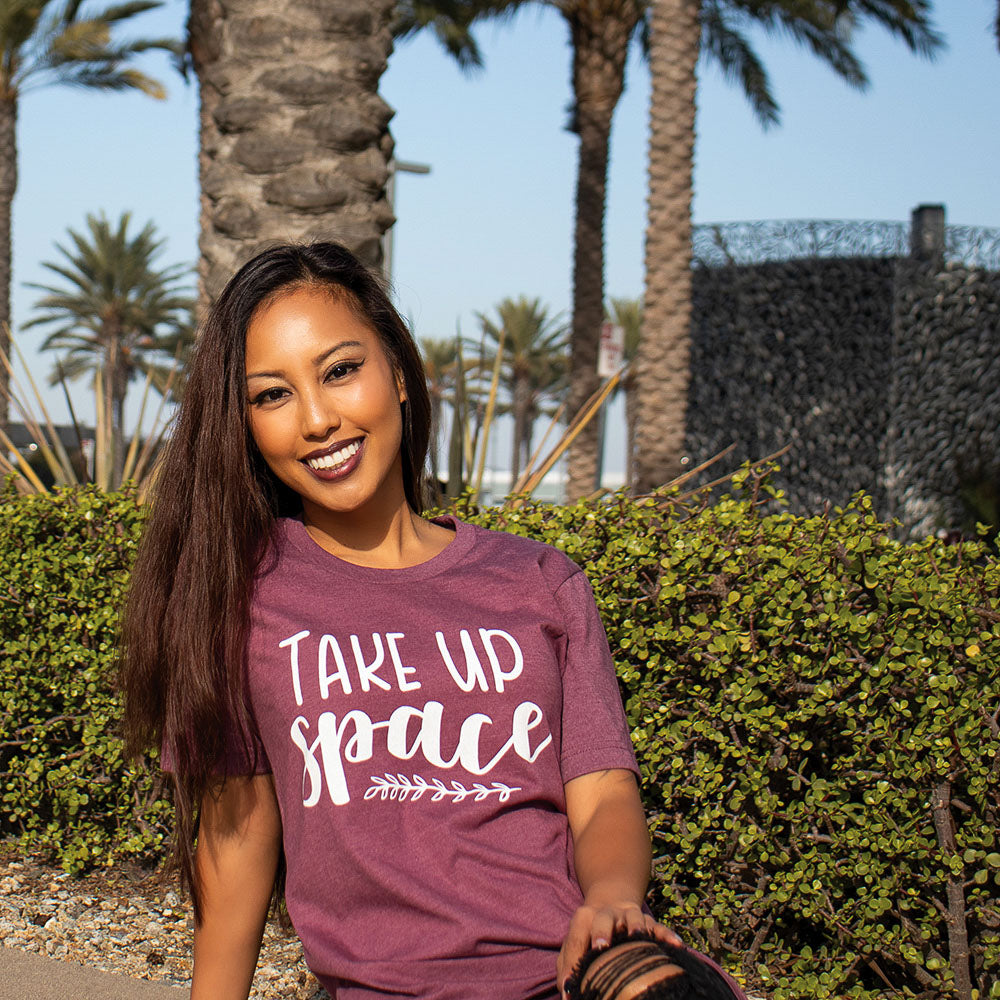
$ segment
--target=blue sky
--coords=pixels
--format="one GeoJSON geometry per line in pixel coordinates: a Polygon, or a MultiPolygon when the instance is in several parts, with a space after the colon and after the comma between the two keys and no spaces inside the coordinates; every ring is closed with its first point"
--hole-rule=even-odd
{"type": "MultiPolygon", "coordinates": [[[[990,30],[996,0],[938,0],[936,22],[949,44],[933,63],[918,58],[874,26],[861,31],[856,46],[872,77],[869,91],[859,94],[786,39],[755,38],[782,108],[782,125],[762,132],[741,94],[708,65],[699,68],[694,217],[699,222],[778,218],[905,219],[920,202],[944,202],[950,222],[1000,227],[1000,56],[990,30]]],[[[568,32],[556,11],[527,8],[511,22],[479,27],[486,70],[464,75],[428,35],[397,47],[381,91],[397,112],[391,124],[398,158],[430,164],[429,175],[399,175],[394,278],[400,307],[420,336],[451,337],[457,325],[473,334],[476,311],[488,311],[504,296],[539,296],[555,314],[569,307],[576,138],[563,129],[570,96],[568,32]]],[[[29,94],[21,103],[19,125],[20,179],[14,212],[14,328],[29,317],[36,294],[23,283],[46,279],[39,261],[52,258],[68,227],[82,227],[86,212],[130,210],[139,225],[151,218],[167,241],[163,262],[194,261],[197,252],[196,89],[171,71],[164,60],[151,56],[147,67],[167,82],[170,98],[160,103],[138,95],[102,95],[56,89],[29,94]]],[[[607,224],[607,294],[632,297],[641,294],[649,74],[635,50],[614,125],[607,224]]],[[[168,0],[163,10],[147,16],[145,32],[181,33],[187,7],[181,0],[168,0]]],[[[28,330],[17,338],[29,350],[41,335],[28,330]]],[[[47,373],[51,361],[43,356],[33,367],[47,373]]],[[[62,417],[61,403],[53,399],[54,417],[62,417]]]]}

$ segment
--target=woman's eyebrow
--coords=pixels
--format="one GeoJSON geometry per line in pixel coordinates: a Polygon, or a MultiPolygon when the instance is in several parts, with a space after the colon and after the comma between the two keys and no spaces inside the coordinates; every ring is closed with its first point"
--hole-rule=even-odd
{"type": "Polygon", "coordinates": [[[341,349],[348,347],[362,347],[361,342],[354,340],[340,342],[329,349],[316,356],[312,361],[314,367],[319,366],[331,356],[341,349]]]}
{"type": "MultiPolygon", "coordinates": [[[[330,357],[338,351],[348,347],[361,347],[365,346],[361,342],[354,340],[340,342],[313,358],[311,363],[314,367],[318,367],[330,357]]],[[[261,371],[246,374],[247,380],[257,378],[284,378],[286,373],[279,371],[261,371]]]]}

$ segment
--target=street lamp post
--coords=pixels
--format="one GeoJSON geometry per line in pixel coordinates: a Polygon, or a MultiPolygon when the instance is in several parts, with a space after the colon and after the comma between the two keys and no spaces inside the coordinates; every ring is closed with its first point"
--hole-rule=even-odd
{"type": "MultiPolygon", "coordinates": [[[[391,210],[395,218],[395,190],[396,174],[400,172],[419,174],[428,174],[432,168],[428,165],[392,159],[389,164],[389,172],[386,184],[386,196],[391,210]]],[[[391,281],[392,274],[393,251],[395,220],[393,224],[382,236],[383,262],[383,271],[387,281],[391,281]]]]}

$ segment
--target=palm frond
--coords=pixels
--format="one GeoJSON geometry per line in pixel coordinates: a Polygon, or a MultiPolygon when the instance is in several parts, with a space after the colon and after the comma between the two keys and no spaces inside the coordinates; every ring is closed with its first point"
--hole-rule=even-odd
{"type": "Polygon", "coordinates": [[[74,381],[84,376],[92,373],[93,369],[92,359],[79,354],[68,354],[57,360],[48,380],[50,385],[57,385],[64,380],[74,381]]]}
{"type": "Polygon", "coordinates": [[[70,62],[102,60],[107,52],[111,37],[110,25],[90,20],[70,24],[59,34],[51,39],[49,49],[49,59],[53,66],[62,65],[70,62]]]}
{"type": "Polygon", "coordinates": [[[610,300],[610,317],[615,324],[622,327],[624,334],[624,356],[626,361],[632,360],[637,354],[641,332],[643,308],[642,300],[638,298],[612,298],[610,300]]]}
{"type": "Polygon", "coordinates": [[[129,19],[139,14],[159,8],[163,6],[162,0],[129,0],[129,2],[114,4],[102,10],[96,11],[92,10],[88,11],[88,18],[92,20],[115,23],[129,19]]]}
{"type": "Polygon", "coordinates": [[[115,91],[137,90],[157,99],[163,100],[166,95],[165,88],[156,80],[139,71],[130,69],[120,70],[110,66],[68,66],[59,81],[64,85],[96,90],[115,91]]]}
{"type": "Polygon", "coordinates": [[[401,0],[396,6],[392,32],[397,40],[404,41],[423,29],[431,29],[444,49],[453,57],[464,71],[475,71],[483,66],[482,54],[471,29],[479,21],[509,19],[530,0],[401,0]]]}
{"type": "Polygon", "coordinates": [[[0,37],[5,61],[12,76],[16,73],[16,66],[8,65],[12,62],[18,63],[21,51],[28,43],[37,30],[40,21],[45,17],[48,0],[6,0],[0,7],[0,37]]]}
{"type": "Polygon", "coordinates": [[[471,18],[467,9],[472,5],[446,0],[437,3],[418,0],[405,0],[397,4],[392,27],[394,38],[404,41],[423,29],[431,28],[442,46],[457,62],[463,70],[470,71],[483,68],[482,54],[471,31],[471,18]]]}
{"type": "MultiPolygon", "coordinates": [[[[36,0],[33,7],[20,0],[13,0],[8,11],[0,13],[0,26],[5,16],[11,23],[7,26],[15,29],[15,7],[22,11],[17,16],[23,24],[16,47],[8,50],[8,87],[19,93],[54,84],[62,84],[106,90],[137,90],[159,99],[166,92],[160,82],[128,65],[135,56],[153,49],[165,50],[176,58],[184,49],[182,40],[169,38],[140,38],[116,40],[118,26],[162,5],[161,0],[129,0],[83,14],[81,0],[69,0],[57,6],[54,0],[36,0]]],[[[0,35],[10,46],[13,42],[8,33],[0,35]]]]}
{"type": "Polygon", "coordinates": [[[779,122],[780,118],[778,105],[771,90],[769,78],[760,60],[743,34],[731,22],[718,3],[712,2],[705,5],[702,12],[702,49],[716,61],[728,81],[740,83],[744,93],[760,123],[766,128],[779,122]]]}
{"type": "MultiPolygon", "coordinates": [[[[934,26],[931,20],[931,3],[927,0],[855,0],[853,6],[856,17],[867,16],[904,42],[911,50],[926,58],[933,58],[945,45],[944,37],[934,26]]],[[[998,12],[998,31],[1000,31],[1000,12],[998,12]]]]}

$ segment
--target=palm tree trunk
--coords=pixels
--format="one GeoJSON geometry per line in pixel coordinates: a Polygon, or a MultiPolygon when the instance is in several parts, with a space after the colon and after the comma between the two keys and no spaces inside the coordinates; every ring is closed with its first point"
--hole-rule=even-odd
{"type": "MultiPolygon", "coordinates": [[[[622,92],[629,40],[637,22],[637,4],[613,0],[602,4],[581,4],[563,12],[570,24],[573,49],[573,75],[574,105],[572,130],[580,136],[576,197],[570,372],[569,415],[575,415],[598,386],[597,363],[600,330],[604,315],[604,223],[610,132],[614,110],[622,92]]],[[[566,494],[570,502],[597,489],[599,427],[593,419],[576,439],[569,452],[566,494]]]]}
{"type": "Polygon", "coordinates": [[[106,329],[103,335],[106,345],[106,354],[107,390],[109,397],[110,430],[111,452],[110,456],[112,489],[120,486],[124,464],[124,407],[128,381],[128,373],[121,350],[121,332],[116,323],[112,328],[106,329]]]}
{"type": "Polygon", "coordinates": [[[641,336],[636,364],[638,387],[638,420],[636,430],[636,475],[632,490],[645,493],[672,479],[680,469],[684,444],[689,365],[691,298],[691,211],[696,82],[695,71],[700,43],[699,0],[652,0],[650,64],[652,79],[650,120],[648,225],[646,237],[646,278],[641,336]]]}
{"type": "Polygon", "coordinates": [[[306,5],[293,0],[191,0],[189,44],[201,92],[200,128],[201,254],[199,277],[201,310],[215,298],[234,270],[268,240],[336,239],[374,268],[381,263],[381,236],[394,220],[384,194],[392,145],[387,126],[393,112],[377,94],[378,83],[392,49],[390,23],[394,0],[314,0],[306,5]]]}
{"type": "Polygon", "coordinates": [[[437,494],[440,479],[439,458],[438,451],[440,443],[442,410],[442,400],[440,395],[433,390],[430,394],[430,412],[431,418],[430,441],[430,458],[431,474],[434,481],[434,489],[437,494]]]}
{"type": "Polygon", "coordinates": [[[521,466],[521,470],[526,470],[532,454],[533,430],[538,415],[537,406],[533,405],[528,416],[524,439],[521,466]]]}
{"type": "MultiPolygon", "coordinates": [[[[16,120],[17,116],[17,96],[5,95],[0,97],[0,346],[9,357],[10,352],[9,329],[11,320],[10,295],[12,260],[11,219],[12,206],[17,184],[16,120]]],[[[8,382],[6,370],[0,364],[0,429],[6,429],[9,414],[6,393],[8,382]]]]}
{"type": "Polygon", "coordinates": [[[529,430],[529,412],[531,404],[531,391],[530,386],[524,377],[515,377],[512,388],[513,434],[511,457],[511,492],[519,477],[524,449],[529,430]]]}

